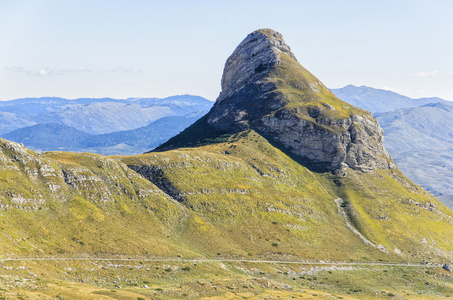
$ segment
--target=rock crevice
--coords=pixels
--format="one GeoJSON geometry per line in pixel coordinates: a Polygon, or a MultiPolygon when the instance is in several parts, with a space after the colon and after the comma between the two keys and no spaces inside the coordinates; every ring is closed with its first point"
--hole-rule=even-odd
{"type": "Polygon", "coordinates": [[[128,165],[129,168],[134,171],[141,175],[155,185],[166,194],[175,200],[181,203],[184,202],[184,198],[181,192],[172,184],[170,180],[167,179],[162,168],[157,166],[137,165],[128,165]]]}

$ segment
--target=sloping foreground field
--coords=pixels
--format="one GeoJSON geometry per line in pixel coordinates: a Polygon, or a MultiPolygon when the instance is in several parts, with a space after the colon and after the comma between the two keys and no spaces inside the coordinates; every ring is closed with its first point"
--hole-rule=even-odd
{"type": "Polygon", "coordinates": [[[182,258],[168,260],[126,259],[106,260],[97,259],[91,260],[3,261],[0,271],[0,298],[5,299],[197,299],[389,299],[445,299],[453,295],[453,285],[450,275],[438,266],[369,264],[354,263],[348,264],[270,263],[186,260],[182,258]]]}

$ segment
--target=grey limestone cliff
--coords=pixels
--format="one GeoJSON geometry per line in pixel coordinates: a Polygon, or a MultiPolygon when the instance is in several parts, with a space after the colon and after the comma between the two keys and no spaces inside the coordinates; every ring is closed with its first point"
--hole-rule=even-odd
{"type": "Polygon", "coordinates": [[[303,162],[315,168],[332,171],[347,168],[369,171],[379,168],[386,169],[396,167],[383,146],[383,132],[375,118],[368,112],[343,102],[334,95],[315,77],[298,63],[290,48],[284,41],[281,34],[269,29],[260,29],[248,35],[227,60],[222,79],[222,91],[206,119],[208,124],[219,130],[234,132],[250,129],[255,130],[297,157],[303,162]]]}

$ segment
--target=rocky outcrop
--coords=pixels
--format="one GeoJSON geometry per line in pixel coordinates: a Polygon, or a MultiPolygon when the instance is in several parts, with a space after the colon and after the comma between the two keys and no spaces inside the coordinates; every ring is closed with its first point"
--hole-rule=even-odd
{"type": "Polygon", "coordinates": [[[354,115],[348,118],[334,121],[327,126],[289,114],[285,119],[278,116],[270,117],[264,116],[256,129],[264,133],[283,146],[292,153],[302,158],[310,165],[317,168],[331,170],[341,169],[347,167],[364,171],[370,171],[377,168],[384,169],[390,168],[394,166],[389,155],[385,150],[383,146],[383,132],[376,120],[360,116],[354,115]]]}
{"type": "Polygon", "coordinates": [[[207,123],[218,130],[234,132],[250,129],[256,130],[290,153],[296,156],[307,165],[323,170],[334,170],[343,169],[347,167],[364,171],[377,169],[395,168],[390,156],[383,147],[383,132],[376,120],[369,112],[354,107],[337,98],[315,77],[300,65],[280,34],[269,29],[261,29],[250,34],[239,45],[227,61],[222,79],[222,91],[212,109],[207,116],[207,123]]]}
{"type": "Polygon", "coordinates": [[[267,70],[269,70],[274,66],[281,63],[281,57],[280,53],[284,53],[297,61],[289,46],[285,43],[281,34],[269,29],[262,29],[249,34],[245,40],[239,44],[233,53],[227,60],[221,82],[222,92],[215,102],[220,102],[240,92],[244,86],[257,83],[265,76],[267,70]]]}

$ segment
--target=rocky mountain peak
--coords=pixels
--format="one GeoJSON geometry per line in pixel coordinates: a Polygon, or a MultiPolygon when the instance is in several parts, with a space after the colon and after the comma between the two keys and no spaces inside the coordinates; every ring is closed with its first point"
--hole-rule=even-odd
{"type": "Polygon", "coordinates": [[[233,133],[251,129],[257,132],[305,165],[314,169],[334,171],[348,168],[369,171],[379,168],[386,169],[395,167],[390,156],[383,147],[383,132],[375,118],[368,112],[340,100],[312,74],[299,64],[289,47],[283,40],[282,35],[269,29],[262,29],[251,33],[242,41],[226,62],[222,82],[222,91],[213,107],[205,117],[182,134],[181,138],[177,137],[163,146],[168,148],[176,140],[189,140],[203,131],[210,132],[216,131],[233,133]],[[200,126],[206,126],[202,131],[200,126]]]}
{"type": "Polygon", "coordinates": [[[225,66],[221,84],[222,92],[216,102],[221,102],[226,98],[239,91],[241,87],[247,84],[260,79],[264,74],[274,66],[281,63],[281,53],[284,53],[293,59],[297,61],[295,56],[291,51],[290,47],[284,42],[282,34],[270,29],[259,29],[249,34],[237,47],[232,54],[227,60],[225,66]]]}

